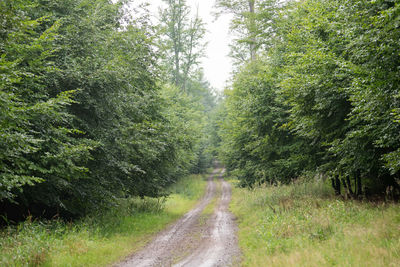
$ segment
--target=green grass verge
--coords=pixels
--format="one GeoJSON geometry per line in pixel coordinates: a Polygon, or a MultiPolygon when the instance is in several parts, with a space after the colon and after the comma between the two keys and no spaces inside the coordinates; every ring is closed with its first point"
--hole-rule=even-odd
{"type": "Polygon", "coordinates": [[[239,233],[239,244],[243,253],[242,258],[242,266],[400,266],[400,204],[374,203],[338,200],[333,197],[330,189],[325,183],[307,182],[288,186],[262,187],[251,190],[240,188],[234,188],[231,209],[238,219],[239,233]]]}
{"type": "Polygon", "coordinates": [[[0,266],[105,266],[117,262],[136,250],[144,246],[154,234],[179,218],[196,204],[198,199],[204,194],[206,183],[204,176],[197,176],[193,175],[186,179],[183,179],[171,188],[173,194],[163,201],[156,199],[147,198],[143,200],[137,199],[121,200],[119,207],[100,216],[88,217],[78,222],[72,223],[67,223],[60,221],[38,221],[32,222],[28,221],[1,231],[0,236],[0,266]]]}

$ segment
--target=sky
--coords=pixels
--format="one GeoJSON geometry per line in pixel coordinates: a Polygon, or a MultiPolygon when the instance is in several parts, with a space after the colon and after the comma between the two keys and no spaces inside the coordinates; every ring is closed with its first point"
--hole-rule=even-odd
{"type": "MultiPolygon", "coordinates": [[[[210,82],[211,86],[221,92],[225,88],[226,82],[229,78],[232,70],[232,62],[228,55],[230,50],[229,45],[231,38],[229,31],[230,15],[222,15],[216,20],[212,13],[216,11],[214,7],[215,0],[187,0],[187,3],[191,8],[193,16],[198,8],[199,15],[206,25],[207,32],[204,40],[209,43],[206,48],[206,56],[202,61],[202,67],[204,70],[205,78],[210,82]]],[[[162,6],[162,0],[149,0],[151,5],[149,8],[156,18],[159,7],[162,6]]]]}

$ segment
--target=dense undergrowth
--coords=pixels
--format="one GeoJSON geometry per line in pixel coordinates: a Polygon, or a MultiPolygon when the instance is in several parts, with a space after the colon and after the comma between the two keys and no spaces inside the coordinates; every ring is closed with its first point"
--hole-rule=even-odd
{"type": "MultiPolygon", "coordinates": [[[[167,195],[166,189],[188,173],[202,173],[212,164],[212,156],[208,144],[208,117],[216,103],[216,95],[202,73],[198,60],[191,57],[190,64],[175,71],[167,67],[171,51],[179,52],[177,56],[181,62],[186,62],[186,50],[197,51],[203,35],[196,35],[197,40],[187,45],[179,44],[179,48],[174,49],[165,32],[166,23],[172,23],[166,17],[161,26],[152,22],[150,11],[131,0],[1,0],[0,6],[0,225],[6,223],[2,219],[17,222],[24,221],[27,216],[51,218],[56,215],[66,220],[84,217],[96,210],[107,209],[114,204],[114,199],[137,197],[161,197],[167,195]],[[171,75],[178,75],[179,79],[173,80],[171,75]]],[[[186,12],[181,21],[188,21],[190,12],[186,12]]],[[[181,30],[187,32],[189,25],[184,23],[181,30]]],[[[181,9],[189,10],[188,6],[182,4],[181,9]]]]}
{"type": "Polygon", "coordinates": [[[203,175],[193,175],[188,178],[182,180],[170,188],[172,193],[169,197],[157,199],[153,198],[143,198],[121,199],[118,206],[113,209],[102,214],[94,214],[76,222],[66,222],[56,219],[49,221],[33,221],[29,220],[16,226],[11,226],[1,231],[0,236],[0,266],[104,266],[120,260],[145,244],[154,233],[164,228],[168,224],[180,217],[194,205],[204,192],[206,183],[203,175]]]}
{"type": "Polygon", "coordinates": [[[382,196],[389,191],[397,199],[400,195],[399,175],[400,171],[400,104],[399,100],[400,68],[399,40],[400,2],[393,0],[366,1],[362,0],[319,0],[287,1],[273,0],[237,1],[217,0],[222,10],[232,13],[234,17],[231,26],[238,33],[232,44],[238,70],[232,76],[232,84],[225,91],[225,98],[220,103],[216,118],[219,158],[231,175],[237,177],[243,186],[252,186],[259,183],[289,183],[291,179],[307,173],[318,173],[330,178],[337,195],[343,194],[355,198],[382,196]],[[249,10],[249,3],[253,5],[249,10]]]}
{"type": "Polygon", "coordinates": [[[231,209],[238,219],[239,231],[239,243],[243,253],[243,266],[400,266],[400,206],[394,203],[376,202],[345,201],[334,197],[334,193],[330,186],[322,181],[304,181],[287,185],[258,187],[252,190],[240,188],[234,188],[231,209]]]}

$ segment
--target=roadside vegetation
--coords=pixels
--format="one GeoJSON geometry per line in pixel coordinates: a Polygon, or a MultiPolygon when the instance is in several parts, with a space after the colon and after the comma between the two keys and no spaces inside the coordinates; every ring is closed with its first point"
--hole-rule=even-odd
{"type": "Polygon", "coordinates": [[[208,144],[208,118],[216,103],[216,94],[204,77],[199,61],[204,55],[204,25],[198,16],[191,17],[189,7],[185,2],[164,1],[168,8],[159,13],[156,24],[150,18],[154,15],[136,1],[122,0],[5,0],[0,3],[0,266],[98,266],[114,263],[146,243],[152,235],[180,217],[194,205],[204,191],[205,181],[199,178],[212,166],[213,153],[208,144]]]}
{"type": "Polygon", "coordinates": [[[227,176],[236,179],[231,208],[238,219],[240,247],[243,251],[243,266],[400,266],[400,208],[398,204],[400,197],[400,153],[399,87],[400,67],[399,40],[400,2],[391,0],[365,1],[323,0],[286,1],[272,0],[218,0],[217,5],[221,13],[231,13],[233,17],[231,27],[237,38],[233,40],[231,52],[236,64],[231,86],[224,91],[225,97],[216,110],[213,121],[215,146],[221,161],[227,168],[227,176]]]}
{"type": "Polygon", "coordinates": [[[168,31],[174,30],[177,17],[171,17],[172,12],[180,12],[180,21],[190,20],[188,5],[169,3],[171,8],[159,15],[159,23],[154,25],[148,10],[132,1],[84,0],[5,0],[0,3],[0,145],[0,224],[24,221],[29,215],[48,219],[58,216],[67,220],[81,218],[95,210],[112,209],[116,204],[115,199],[137,197],[162,197],[168,194],[166,189],[182,177],[191,173],[203,173],[211,166],[212,156],[208,147],[207,125],[209,114],[215,105],[216,97],[211,87],[204,78],[198,61],[203,55],[204,26],[199,18],[193,18],[194,24],[185,23],[172,35],[168,31]],[[179,44],[171,36],[177,36],[179,44]]]}
{"type": "MultiPolygon", "coordinates": [[[[221,98],[206,80],[200,64],[204,55],[206,27],[197,12],[192,12],[186,0],[164,0],[156,22],[145,5],[129,0],[0,0],[0,9],[0,265],[69,265],[92,266],[105,265],[119,260],[144,244],[150,236],[178,218],[193,206],[204,190],[205,182],[191,175],[205,173],[216,158],[226,167],[228,176],[238,180],[231,207],[239,220],[239,237],[245,266],[285,265],[399,266],[399,251],[400,147],[400,3],[396,0],[291,0],[215,0],[216,13],[232,14],[231,31],[234,35],[231,54],[234,64],[231,81],[221,98]]],[[[201,217],[206,220],[216,204],[215,198],[205,210],[201,217]]]]}
{"type": "Polygon", "coordinates": [[[242,186],[250,187],[262,183],[289,183],[293,179],[310,173],[329,178],[336,194],[353,199],[381,197],[386,194],[395,199],[400,197],[399,173],[400,169],[400,136],[399,103],[400,67],[399,41],[400,2],[391,0],[365,1],[323,0],[288,1],[269,0],[217,0],[221,12],[233,13],[232,27],[237,33],[237,38],[233,45],[237,68],[230,87],[225,90],[225,99],[221,103],[215,119],[216,138],[220,159],[230,174],[238,178],[242,186]]]}
{"type": "Polygon", "coordinates": [[[103,213],[91,215],[77,222],[69,223],[61,220],[37,221],[28,220],[16,226],[8,227],[0,231],[0,266],[105,266],[117,262],[143,246],[151,239],[154,234],[179,218],[193,207],[204,193],[206,185],[206,175],[192,175],[181,180],[170,188],[171,194],[165,198],[132,198],[119,200],[120,205],[103,213]]]}
{"type": "MultiPolygon", "coordinates": [[[[330,185],[322,181],[297,181],[288,185],[268,186],[261,186],[251,189],[235,187],[233,191],[231,210],[237,218],[239,243],[242,253],[242,266],[400,266],[400,207],[397,203],[385,202],[351,201],[335,197],[330,185]]],[[[239,182],[232,179],[233,184],[239,182]]]]}

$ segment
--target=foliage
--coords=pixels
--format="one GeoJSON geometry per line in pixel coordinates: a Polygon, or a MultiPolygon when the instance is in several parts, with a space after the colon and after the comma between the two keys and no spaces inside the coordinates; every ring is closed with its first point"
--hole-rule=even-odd
{"type": "Polygon", "coordinates": [[[275,0],[216,0],[216,6],[218,9],[217,16],[223,13],[228,13],[233,15],[230,27],[235,37],[234,41],[231,45],[231,55],[234,60],[235,65],[239,66],[251,59],[255,59],[259,51],[264,50],[271,46],[270,39],[274,34],[276,26],[277,15],[277,11],[280,7],[279,1],[275,0]]]}
{"type": "MultiPolygon", "coordinates": [[[[127,1],[83,0],[25,0],[11,1],[7,0],[0,3],[3,14],[1,18],[0,97],[0,176],[0,197],[2,213],[10,220],[20,220],[27,215],[50,217],[57,215],[64,217],[78,217],[100,209],[113,207],[116,198],[138,196],[160,197],[168,194],[167,187],[190,171],[201,172],[207,168],[211,161],[204,151],[206,146],[204,131],[207,114],[212,108],[214,99],[209,87],[203,80],[192,75],[186,81],[187,95],[169,89],[168,81],[163,80],[162,69],[157,65],[161,60],[156,41],[160,39],[145,10],[130,16],[126,12],[127,1]]],[[[193,50],[200,40],[202,29],[198,20],[199,31],[192,36],[193,50]]],[[[188,60],[195,64],[199,56],[189,58],[186,52],[180,55],[182,62],[188,60]]],[[[185,65],[188,77],[194,68],[185,65]]]]}
{"type": "Polygon", "coordinates": [[[186,158],[186,166],[190,166],[190,171],[194,173],[200,173],[205,171],[211,164],[213,156],[209,153],[210,147],[208,140],[208,118],[215,105],[215,97],[209,84],[204,78],[203,71],[199,66],[200,60],[204,55],[204,50],[205,44],[203,39],[205,34],[205,26],[198,14],[190,18],[191,11],[185,0],[165,0],[166,8],[159,11],[159,36],[158,45],[163,55],[160,64],[164,70],[166,78],[174,86],[166,84],[167,95],[167,104],[170,108],[167,109],[167,116],[174,114],[171,118],[173,122],[172,125],[176,125],[178,130],[182,132],[187,145],[182,148],[181,152],[182,156],[186,158]]]}
{"type": "Polygon", "coordinates": [[[204,56],[204,47],[205,45],[203,39],[206,31],[203,23],[197,12],[194,18],[189,19],[190,13],[190,7],[186,4],[186,0],[164,0],[167,6],[164,10],[160,11],[160,26],[163,33],[161,37],[162,46],[165,52],[164,64],[167,70],[167,73],[172,83],[183,91],[187,91],[188,84],[193,76],[197,72],[196,67],[198,67],[200,58],[204,56]]]}
{"type": "MultiPolygon", "coordinates": [[[[398,96],[399,73],[398,34],[399,4],[394,1],[344,1],[308,0],[289,2],[283,5],[274,6],[271,1],[259,1],[253,18],[255,26],[260,24],[270,28],[271,35],[257,35],[258,43],[269,43],[258,48],[258,57],[242,64],[234,79],[232,90],[227,91],[225,122],[219,134],[222,141],[221,152],[229,171],[234,171],[245,184],[251,185],[258,182],[275,181],[287,182],[297,177],[300,173],[312,171],[320,174],[341,177],[333,184],[343,185],[352,197],[373,193],[382,194],[386,186],[392,186],[395,191],[400,189],[396,181],[399,168],[400,127],[396,118],[399,107],[398,96]],[[261,66],[258,75],[248,71],[255,65],[261,66]],[[277,139],[277,129],[287,139],[277,139]],[[274,26],[268,26],[274,20],[274,26]]],[[[241,8],[230,4],[240,2],[242,7],[245,1],[222,1],[222,6],[242,14],[241,8]]],[[[243,27],[247,27],[246,21],[234,20],[243,27]]],[[[253,38],[249,30],[244,37],[253,38]]]]}
{"type": "Polygon", "coordinates": [[[253,61],[241,70],[236,76],[233,84],[233,88],[225,104],[228,111],[228,118],[221,122],[221,136],[223,143],[222,158],[232,172],[237,174],[243,185],[251,185],[255,183],[285,181],[297,176],[306,163],[307,158],[299,155],[303,146],[303,142],[294,136],[283,127],[287,119],[287,106],[279,102],[277,98],[276,79],[279,68],[268,68],[260,61],[253,61]]]}
{"type": "Polygon", "coordinates": [[[54,44],[59,35],[60,22],[56,21],[45,30],[41,29],[48,20],[44,17],[33,19],[25,15],[27,7],[23,6],[21,1],[3,1],[0,8],[5,11],[2,20],[2,25],[6,27],[2,29],[0,67],[1,71],[0,88],[0,108],[1,112],[0,129],[1,142],[0,149],[0,200],[12,200],[16,194],[22,193],[26,184],[31,186],[44,181],[56,184],[69,184],[78,177],[85,178],[88,168],[84,165],[90,157],[89,153],[96,144],[82,137],[83,132],[73,126],[73,118],[66,109],[74,103],[73,97],[78,91],[68,90],[52,95],[47,91],[45,83],[46,75],[54,74],[58,71],[51,59],[54,53],[54,44]]]}

